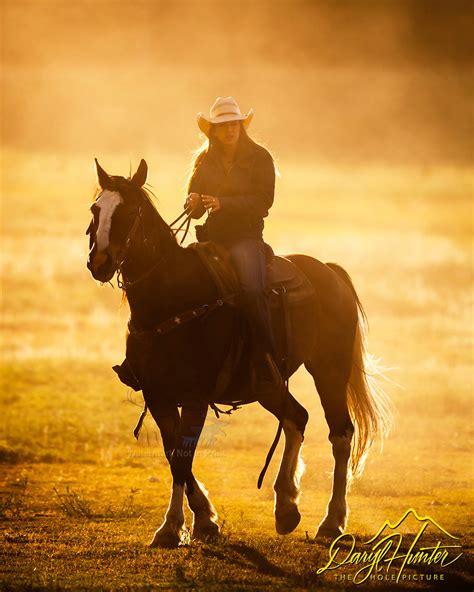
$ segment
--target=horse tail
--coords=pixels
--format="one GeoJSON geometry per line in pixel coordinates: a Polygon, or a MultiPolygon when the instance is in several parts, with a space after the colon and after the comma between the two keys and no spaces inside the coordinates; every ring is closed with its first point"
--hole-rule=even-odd
{"type": "Polygon", "coordinates": [[[379,361],[369,354],[366,347],[368,327],[367,317],[350,277],[346,271],[338,265],[333,263],[326,264],[341,278],[351,291],[358,307],[358,316],[353,351],[352,367],[347,389],[347,396],[349,413],[354,426],[354,433],[349,464],[350,476],[356,478],[361,476],[364,468],[368,453],[377,435],[381,436],[383,442],[390,430],[392,414],[392,405],[389,397],[382,387],[380,383],[385,377],[379,361]]]}

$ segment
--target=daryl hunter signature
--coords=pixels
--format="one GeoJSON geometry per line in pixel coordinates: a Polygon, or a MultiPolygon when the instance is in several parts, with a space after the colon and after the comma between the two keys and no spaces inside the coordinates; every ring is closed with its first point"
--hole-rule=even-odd
{"type": "Polygon", "coordinates": [[[358,584],[363,583],[374,573],[378,573],[385,569],[387,573],[393,568],[397,573],[396,581],[398,582],[406,566],[436,565],[446,567],[458,560],[463,553],[454,554],[462,547],[458,544],[443,544],[438,540],[434,546],[420,546],[422,535],[431,523],[450,539],[459,540],[448,532],[429,516],[420,517],[414,509],[409,509],[394,525],[386,520],[375,536],[362,544],[366,545],[373,544],[368,551],[356,551],[356,541],[354,536],[350,534],[342,534],[333,541],[329,549],[329,560],[325,566],[317,570],[317,574],[321,574],[326,571],[339,569],[343,566],[361,565],[360,569],[354,574],[353,583],[358,584]],[[421,524],[419,529],[407,551],[400,550],[403,540],[403,535],[397,532],[388,533],[384,532],[387,527],[393,530],[399,527],[411,513],[421,524]],[[349,543],[349,549],[341,547],[341,543],[349,543]]]}

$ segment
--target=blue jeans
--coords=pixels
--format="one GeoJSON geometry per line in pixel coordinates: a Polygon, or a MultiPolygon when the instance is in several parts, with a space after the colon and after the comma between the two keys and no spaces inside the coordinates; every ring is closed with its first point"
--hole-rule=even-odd
{"type": "Polygon", "coordinates": [[[254,341],[260,349],[275,356],[275,346],[270,313],[268,303],[264,293],[266,282],[266,262],[265,249],[263,240],[246,238],[234,242],[228,246],[231,258],[240,282],[242,290],[242,305],[249,318],[254,341]]]}

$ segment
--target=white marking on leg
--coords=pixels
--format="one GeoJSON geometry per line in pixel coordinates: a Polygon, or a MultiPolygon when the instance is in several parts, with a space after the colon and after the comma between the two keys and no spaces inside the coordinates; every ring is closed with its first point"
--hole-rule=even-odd
{"type": "Polygon", "coordinates": [[[274,484],[275,496],[275,512],[277,533],[284,534],[290,532],[296,528],[300,518],[297,506],[300,494],[300,480],[305,468],[303,461],[300,455],[303,440],[303,436],[292,421],[285,419],[283,423],[283,428],[285,436],[285,446],[278,474],[274,484]]]}
{"type": "Polygon", "coordinates": [[[350,435],[330,437],[335,464],[334,466],[332,495],[328,505],[326,515],[319,528],[321,530],[335,533],[344,529],[347,521],[348,511],[346,499],[347,487],[348,462],[350,457],[352,434],[350,435]]]}
{"type": "Polygon", "coordinates": [[[184,486],[180,485],[174,484],[172,490],[170,501],[165,517],[165,521],[155,533],[151,546],[177,546],[182,539],[185,530],[183,506],[184,496],[184,486]]]}
{"type": "Polygon", "coordinates": [[[171,524],[175,524],[181,526],[184,521],[183,503],[184,499],[184,486],[180,485],[173,485],[172,492],[170,500],[168,509],[166,515],[165,520],[171,524]]]}
{"type": "Polygon", "coordinates": [[[96,235],[97,247],[98,252],[102,252],[106,250],[109,245],[112,215],[119,204],[124,202],[119,192],[104,190],[99,196],[95,203],[96,206],[99,207],[99,221],[96,235]]]}
{"type": "Polygon", "coordinates": [[[194,517],[193,522],[193,535],[199,538],[205,536],[216,534],[220,531],[217,522],[218,517],[215,509],[208,497],[208,492],[202,483],[196,480],[191,494],[187,492],[187,498],[189,507],[193,513],[194,517]]]}

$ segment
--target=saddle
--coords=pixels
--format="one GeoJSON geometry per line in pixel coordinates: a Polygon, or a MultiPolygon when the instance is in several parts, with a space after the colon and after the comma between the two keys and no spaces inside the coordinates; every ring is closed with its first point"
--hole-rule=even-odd
{"type": "MultiPolygon", "coordinates": [[[[265,244],[267,264],[267,294],[271,296],[284,292],[287,298],[289,307],[305,303],[313,298],[315,294],[314,288],[306,276],[287,258],[275,255],[270,245],[265,244]]],[[[212,242],[193,243],[187,247],[195,250],[213,279],[221,298],[226,299],[240,291],[239,282],[231,261],[229,252],[224,247],[212,242]]]]}
{"type": "MultiPolygon", "coordinates": [[[[296,308],[301,310],[313,302],[316,294],[313,286],[305,275],[287,258],[274,255],[272,248],[266,244],[267,274],[267,285],[266,289],[272,321],[276,350],[276,362],[282,377],[288,377],[292,356],[291,346],[292,340],[292,315],[296,308]]],[[[222,300],[233,302],[241,289],[236,273],[232,265],[229,252],[224,248],[212,242],[192,243],[189,248],[195,249],[214,281],[222,300]]],[[[236,385],[232,382],[236,374],[241,376],[246,373],[238,371],[244,345],[241,339],[237,337],[230,350],[217,382],[214,397],[219,402],[235,405],[232,389],[236,385]]]]}

